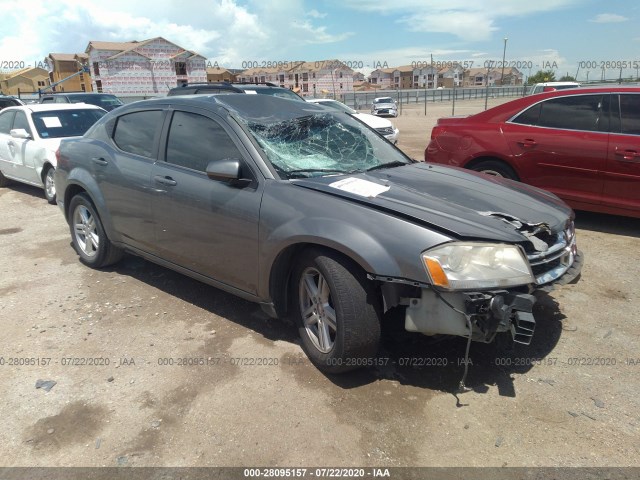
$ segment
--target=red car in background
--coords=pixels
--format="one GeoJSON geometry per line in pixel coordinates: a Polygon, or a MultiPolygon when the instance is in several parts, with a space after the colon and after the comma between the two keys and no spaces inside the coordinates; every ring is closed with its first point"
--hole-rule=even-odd
{"type": "Polygon", "coordinates": [[[517,180],[553,192],[576,209],[636,217],[640,217],[640,88],[622,87],[584,88],[549,92],[521,98],[468,117],[441,118],[432,130],[430,143],[425,151],[425,161],[470,169],[488,174],[517,180]]]}

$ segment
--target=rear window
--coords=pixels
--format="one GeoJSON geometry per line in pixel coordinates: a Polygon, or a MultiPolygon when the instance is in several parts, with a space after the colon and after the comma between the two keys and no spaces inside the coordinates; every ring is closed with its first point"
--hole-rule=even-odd
{"type": "Polygon", "coordinates": [[[117,146],[123,151],[147,157],[152,157],[154,149],[154,139],[162,118],[163,113],[159,110],[151,110],[122,115],[118,119],[114,134],[113,139],[117,146]]]}
{"type": "Polygon", "coordinates": [[[56,110],[32,113],[32,119],[39,136],[44,139],[51,138],[57,138],[81,136],[99,119],[106,113],[104,111],[96,109],[78,109],[76,110],[56,110]]]}

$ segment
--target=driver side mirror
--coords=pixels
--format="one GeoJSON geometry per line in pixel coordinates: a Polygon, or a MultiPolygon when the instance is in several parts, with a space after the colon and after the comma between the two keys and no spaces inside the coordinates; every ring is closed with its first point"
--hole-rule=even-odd
{"type": "Polygon", "coordinates": [[[30,139],[32,138],[30,134],[28,133],[26,129],[18,128],[19,129],[14,129],[10,130],[10,133],[11,137],[22,139],[30,139]]]}
{"type": "Polygon", "coordinates": [[[231,158],[221,160],[215,160],[208,163],[206,170],[206,174],[210,179],[220,181],[226,182],[233,186],[242,187],[248,186],[253,180],[246,178],[242,178],[242,173],[241,162],[239,159],[231,158]]]}

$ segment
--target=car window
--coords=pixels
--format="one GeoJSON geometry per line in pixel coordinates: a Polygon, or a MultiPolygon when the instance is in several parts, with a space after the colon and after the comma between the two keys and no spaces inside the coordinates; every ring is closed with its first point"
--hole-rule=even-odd
{"type": "Polygon", "coordinates": [[[54,103],[69,103],[66,97],[62,96],[56,96],[54,101],[56,102],[54,103]]]}
{"type": "Polygon", "coordinates": [[[0,99],[0,110],[1,110],[7,107],[19,105],[15,100],[9,99],[0,99]]]}
{"type": "Polygon", "coordinates": [[[542,103],[538,103],[524,111],[512,120],[513,124],[514,123],[529,125],[537,125],[541,110],[542,106],[542,103]]]}
{"type": "Polygon", "coordinates": [[[90,109],[56,110],[37,112],[32,113],[32,119],[39,136],[42,138],[57,138],[81,136],[99,119],[106,113],[101,109],[90,109]]]}
{"type": "Polygon", "coordinates": [[[0,113],[0,133],[9,134],[10,132],[13,119],[15,113],[13,110],[8,112],[0,113]]]}
{"type": "Polygon", "coordinates": [[[543,102],[537,125],[550,128],[590,131],[600,131],[599,121],[602,114],[603,104],[603,95],[573,95],[570,96],[554,98],[543,102]]]}
{"type": "Polygon", "coordinates": [[[625,134],[640,135],[640,95],[636,94],[620,94],[620,111],[621,133],[625,134]]]}
{"type": "Polygon", "coordinates": [[[114,142],[123,151],[147,157],[152,157],[154,149],[154,138],[162,119],[163,114],[161,110],[151,110],[131,113],[123,115],[118,118],[113,137],[114,142]]]}
{"type": "Polygon", "coordinates": [[[55,100],[55,98],[53,97],[44,97],[41,99],[41,103],[53,103],[55,100]]]}
{"type": "Polygon", "coordinates": [[[166,150],[166,162],[202,172],[205,172],[209,162],[228,158],[241,159],[242,155],[228,134],[219,123],[207,117],[191,113],[178,111],[174,113],[170,127],[166,150]]]}
{"type": "Polygon", "coordinates": [[[28,121],[25,113],[21,111],[17,111],[14,120],[12,129],[23,129],[27,131],[31,136],[32,134],[31,129],[28,123],[28,121]]]}

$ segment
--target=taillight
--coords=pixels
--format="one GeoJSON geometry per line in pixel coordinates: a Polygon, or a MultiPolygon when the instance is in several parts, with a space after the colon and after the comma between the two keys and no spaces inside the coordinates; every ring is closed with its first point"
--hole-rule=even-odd
{"type": "Polygon", "coordinates": [[[441,126],[437,125],[433,127],[431,134],[431,140],[433,140],[437,137],[443,133],[444,133],[445,129],[443,126],[441,126]]]}

